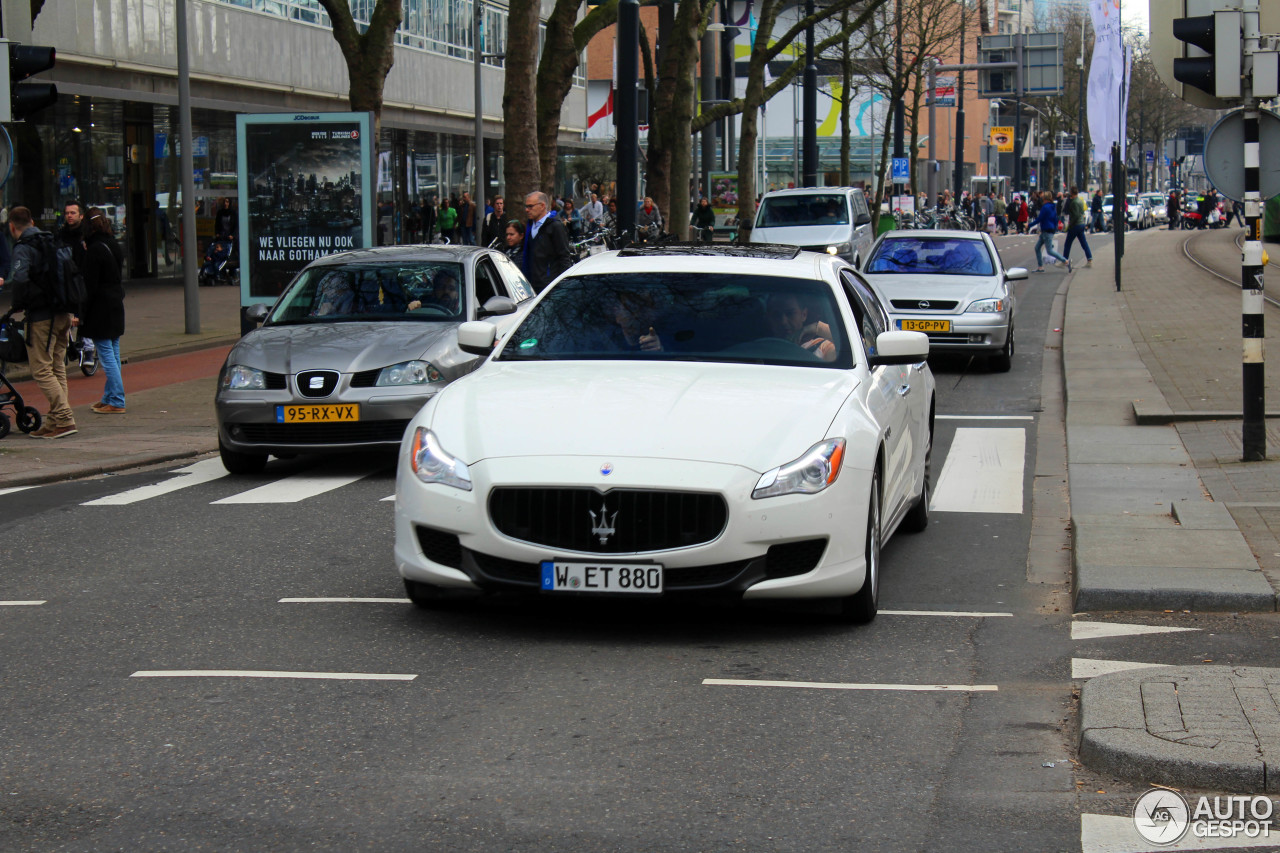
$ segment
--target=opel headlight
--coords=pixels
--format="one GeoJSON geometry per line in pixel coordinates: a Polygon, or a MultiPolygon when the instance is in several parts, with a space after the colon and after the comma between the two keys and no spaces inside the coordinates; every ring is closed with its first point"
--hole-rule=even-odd
{"type": "Polygon", "coordinates": [[[766,472],[760,478],[752,494],[753,500],[795,493],[812,494],[822,491],[835,482],[841,467],[845,443],[843,438],[828,440],[817,444],[796,460],[766,472]]]}
{"type": "Polygon", "coordinates": [[[975,301],[969,305],[967,312],[978,313],[1001,313],[1005,312],[1006,308],[1005,300],[1000,298],[994,298],[975,301]]]}
{"type": "Polygon", "coordinates": [[[449,454],[443,449],[434,433],[422,427],[418,427],[415,431],[412,445],[410,462],[413,473],[424,483],[439,483],[471,492],[472,486],[467,465],[449,454]]]}
{"type": "Polygon", "coordinates": [[[407,386],[420,385],[442,380],[442,374],[432,365],[425,361],[413,360],[386,367],[380,372],[375,383],[377,387],[394,386],[407,386]]]}
{"type": "Polygon", "coordinates": [[[260,370],[242,365],[231,365],[224,373],[221,385],[222,390],[264,390],[266,386],[265,374],[260,370]]]}

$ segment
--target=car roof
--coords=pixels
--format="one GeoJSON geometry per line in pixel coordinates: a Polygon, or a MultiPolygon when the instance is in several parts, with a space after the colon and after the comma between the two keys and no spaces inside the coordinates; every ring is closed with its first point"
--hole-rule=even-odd
{"type": "Polygon", "coordinates": [[[925,240],[932,239],[954,239],[967,240],[986,243],[981,232],[972,231],[919,229],[917,230],[892,230],[884,233],[881,239],[898,238],[904,238],[925,240]]]}
{"type": "Polygon", "coordinates": [[[798,195],[833,194],[837,194],[848,193],[854,191],[863,192],[859,188],[845,187],[809,187],[807,188],[792,188],[770,191],[765,194],[764,198],[798,195]]]}
{"type": "Polygon", "coordinates": [[[741,246],[719,246],[703,244],[677,244],[657,247],[637,247],[593,255],[574,265],[564,276],[569,277],[590,274],[613,274],[640,271],[749,275],[772,275],[782,277],[833,280],[834,271],[824,275],[824,270],[836,265],[847,266],[841,259],[824,253],[804,252],[793,246],[780,246],[769,244],[753,244],[741,246]]]}
{"type": "Polygon", "coordinates": [[[462,245],[422,244],[420,245],[403,245],[360,249],[328,255],[311,261],[311,265],[336,265],[350,263],[395,262],[404,261],[431,262],[461,261],[489,251],[483,247],[462,245]]]}

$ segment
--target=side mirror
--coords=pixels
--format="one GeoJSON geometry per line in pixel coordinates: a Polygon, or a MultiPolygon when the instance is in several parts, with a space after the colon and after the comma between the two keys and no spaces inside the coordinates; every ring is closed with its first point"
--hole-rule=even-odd
{"type": "Polygon", "coordinates": [[[480,321],[469,321],[458,325],[458,342],[460,349],[472,355],[483,356],[489,355],[493,350],[496,339],[497,328],[491,323],[480,321]]]}
{"type": "Polygon", "coordinates": [[[921,332],[899,331],[888,331],[879,334],[876,339],[876,354],[868,356],[869,367],[888,365],[911,364],[923,361],[927,358],[929,351],[929,341],[927,335],[921,332]]]}
{"type": "Polygon", "coordinates": [[[1005,270],[1005,277],[1007,281],[1024,280],[1028,279],[1028,269],[1021,267],[1013,267],[1005,270]]]}
{"type": "Polygon", "coordinates": [[[869,213],[859,213],[855,219],[855,226],[860,227],[869,224],[871,221],[871,217],[869,213]]]}
{"type": "Polygon", "coordinates": [[[476,314],[480,318],[495,316],[502,316],[514,313],[517,309],[516,303],[508,297],[495,295],[487,300],[476,314]]]}

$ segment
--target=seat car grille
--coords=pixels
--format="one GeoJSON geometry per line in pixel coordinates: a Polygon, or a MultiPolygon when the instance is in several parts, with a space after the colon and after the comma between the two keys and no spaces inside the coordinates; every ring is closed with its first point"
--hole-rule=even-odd
{"type": "Polygon", "coordinates": [[[895,299],[890,301],[893,308],[903,310],[918,310],[947,311],[954,310],[959,302],[952,300],[929,300],[907,299],[895,299]]]}
{"type": "Polygon", "coordinates": [[[491,492],[488,511],[496,528],[508,537],[556,549],[598,553],[633,553],[691,547],[716,539],[727,524],[727,506],[719,494],[633,490],[613,490],[603,494],[588,488],[529,488],[499,487],[491,492]]]}
{"type": "Polygon", "coordinates": [[[400,442],[408,425],[409,420],[383,420],[378,421],[301,424],[256,423],[248,424],[228,424],[227,429],[236,440],[250,443],[273,444],[333,444],[387,442],[400,442]]]}
{"type": "Polygon", "coordinates": [[[381,368],[375,368],[375,369],[358,372],[352,375],[351,386],[353,388],[375,387],[377,380],[383,369],[381,368]]]}
{"type": "Polygon", "coordinates": [[[270,372],[264,372],[265,384],[265,388],[269,390],[283,390],[287,388],[287,379],[286,374],[270,372]]]}
{"type": "Polygon", "coordinates": [[[298,393],[302,396],[310,398],[320,398],[329,396],[336,388],[340,375],[337,371],[327,370],[300,371],[295,377],[298,393]]]}

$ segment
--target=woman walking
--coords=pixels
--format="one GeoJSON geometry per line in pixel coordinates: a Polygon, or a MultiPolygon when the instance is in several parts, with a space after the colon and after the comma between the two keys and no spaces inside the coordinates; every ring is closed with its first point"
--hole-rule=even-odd
{"type": "Polygon", "coordinates": [[[87,300],[80,316],[80,333],[94,341],[105,378],[105,385],[102,400],[90,408],[97,414],[122,414],[126,412],[126,402],[121,373],[119,340],[125,329],[124,292],[122,280],[123,251],[113,236],[111,223],[100,208],[90,208],[87,217],[87,232],[83,275],[85,280],[87,300]]]}

